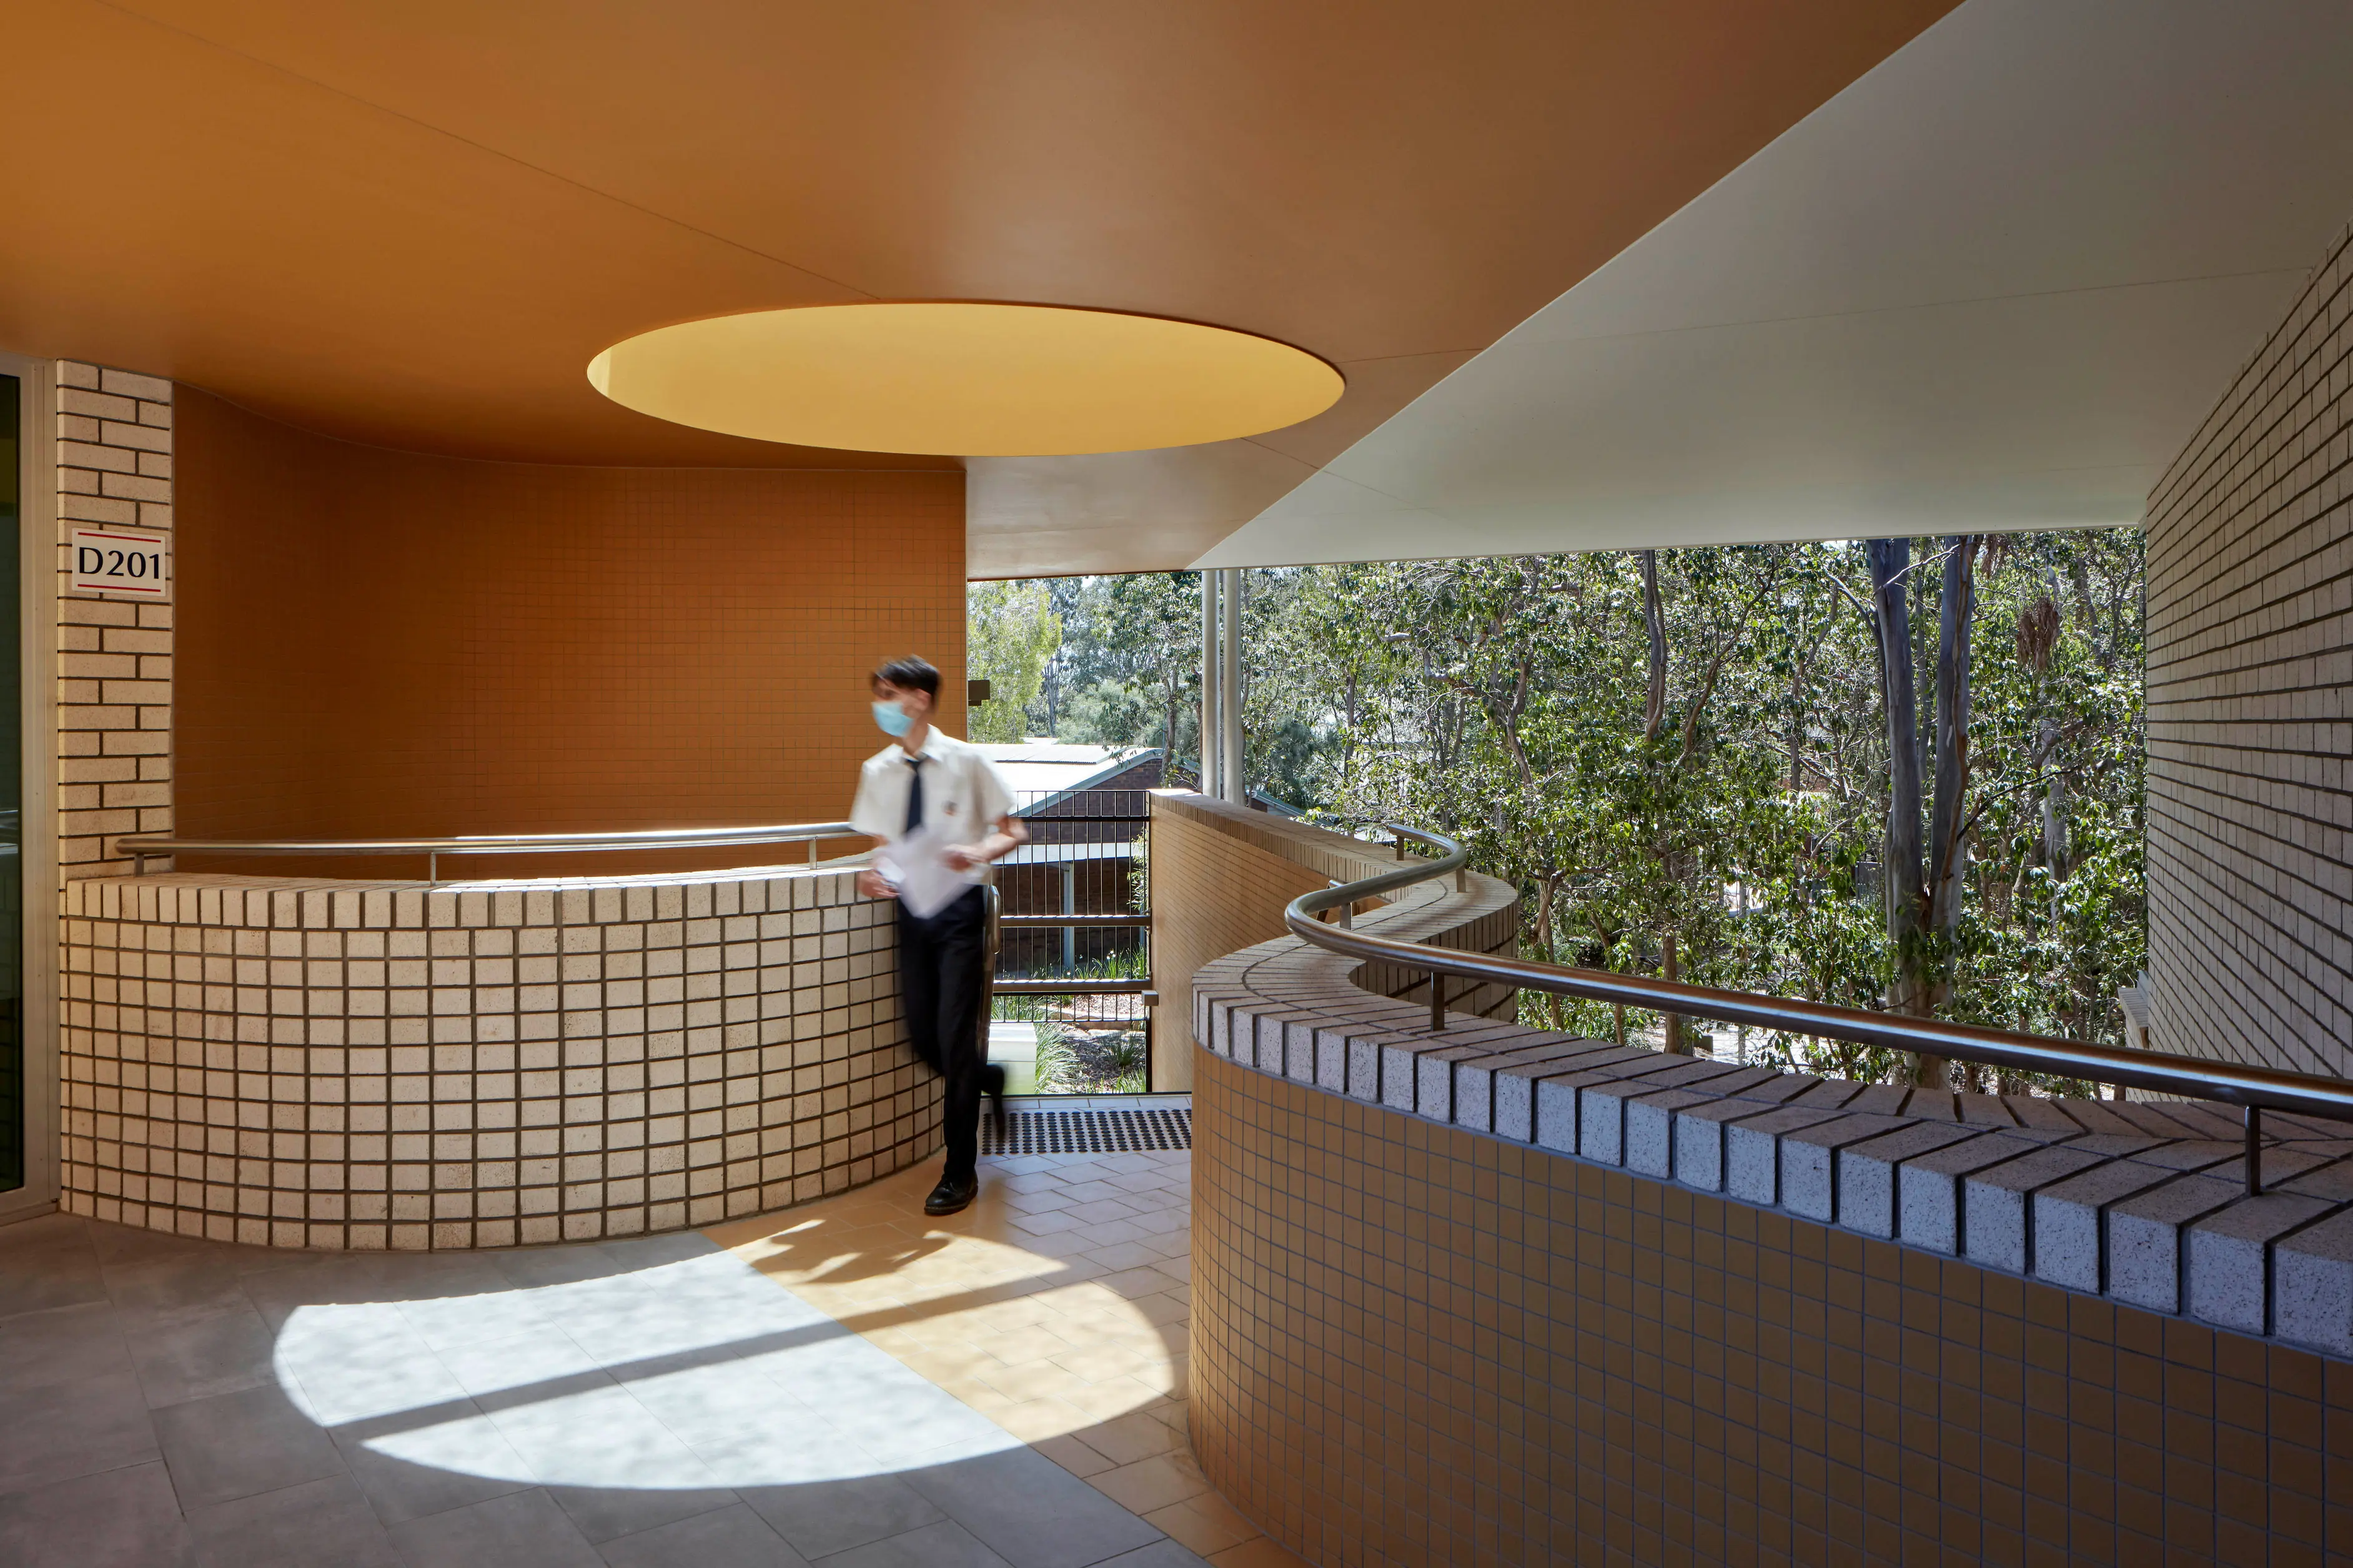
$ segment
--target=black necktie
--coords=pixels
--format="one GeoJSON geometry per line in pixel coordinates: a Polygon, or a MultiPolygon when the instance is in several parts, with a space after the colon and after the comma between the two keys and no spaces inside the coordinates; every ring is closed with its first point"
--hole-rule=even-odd
{"type": "Polygon", "coordinates": [[[905,759],[911,773],[904,832],[911,835],[923,825],[923,794],[921,771],[922,757],[915,756],[905,759]]]}

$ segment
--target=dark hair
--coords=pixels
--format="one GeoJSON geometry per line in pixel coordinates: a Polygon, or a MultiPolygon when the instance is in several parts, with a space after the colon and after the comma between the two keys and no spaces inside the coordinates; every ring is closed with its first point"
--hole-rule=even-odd
{"type": "Polygon", "coordinates": [[[927,694],[936,702],[940,686],[940,674],[936,668],[919,656],[910,656],[888,662],[873,671],[870,680],[905,690],[919,690],[927,694]]]}

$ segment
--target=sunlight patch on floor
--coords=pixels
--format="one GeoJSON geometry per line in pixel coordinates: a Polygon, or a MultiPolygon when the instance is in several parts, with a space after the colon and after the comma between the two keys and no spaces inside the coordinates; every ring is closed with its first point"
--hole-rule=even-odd
{"type": "Polygon", "coordinates": [[[352,1428],[369,1450],[421,1466],[533,1484],[664,1489],[779,1486],[851,1479],[1001,1451],[1014,1446],[1009,1436],[807,1302],[772,1288],[739,1258],[719,1252],[653,1267],[550,1285],[414,1300],[301,1305],[287,1319],[273,1350],[279,1384],[297,1407],[321,1426],[352,1428]]]}
{"type": "Polygon", "coordinates": [[[926,1164],[833,1200],[712,1228],[703,1233],[766,1276],[1222,1568],[1295,1563],[1223,1502],[1193,1462],[1187,1426],[1189,1286],[1190,1154],[1170,1152],[992,1158],[982,1162],[982,1197],[964,1214],[937,1220],[920,1212],[937,1171],[926,1164]]]}

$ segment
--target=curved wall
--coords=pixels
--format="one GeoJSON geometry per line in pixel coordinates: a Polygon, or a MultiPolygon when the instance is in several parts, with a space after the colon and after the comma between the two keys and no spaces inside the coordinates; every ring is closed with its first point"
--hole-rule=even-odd
{"type": "Polygon", "coordinates": [[[2157,1315],[1360,1102],[1204,1054],[1196,1065],[1191,1434],[1204,1472],[1239,1510],[1317,1568],[1361,1564],[1776,1563],[2322,1563],[2353,1557],[2341,1477],[2353,1459],[2353,1366],[2223,1330],[2157,1315]]]}
{"type": "Polygon", "coordinates": [[[702,876],[459,887],[185,875],[77,879],[65,888],[62,992],[63,1198],[68,1212],[212,1239],[317,1248],[458,1248],[597,1238],[697,1226],[780,1207],[891,1173],[938,1147],[938,1080],[913,1063],[898,1020],[892,904],[857,898],[850,869],[754,869],[702,876]]]}
{"type": "MultiPolygon", "coordinates": [[[[845,816],[859,761],[877,748],[862,675],[886,658],[919,650],[942,667],[947,727],[963,723],[965,583],[963,476],[956,472],[607,468],[481,462],[383,450],[310,435],[184,386],[176,402],[176,830],[188,837],[368,837],[549,831],[833,819],[845,816]]],[[[602,875],[695,865],[690,858],[595,858],[577,867],[602,875]]],[[[304,874],[415,874],[406,863],[304,862],[304,874]]],[[[536,858],[462,868],[536,876],[575,868],[536,858]]],[[[237,868],[284,871],[281,860],[237,868]]]]}
{"type": "MultiPolygon", "coordinates": [[[[1628,1047],[1456,1014],[1438,1031],[1388,973],[1285,936],[1206,963],[1195,976],[1192,1440],[1207,1477],[1273,1538],[1314,1563],[1747,1561],[2323,1562],[2353,1555],[2353,1515],[2330,1506],[2353,1453],[2353,1146],[2341,1125],[2270,1115],[2263,1195],[2245,1194],[2237,1121],[2214,1106],[1967,1096],[1849,1083],[1628,1047]]],[[[1516,906],[1504,885],[1475,876],[1462,893],[1424,883],[1356,921],[1390,937],[1485,947],[1516,906]]],[[[1193,809],[1194,856],[1217,855],[1220,812],[1193,809]]]]}

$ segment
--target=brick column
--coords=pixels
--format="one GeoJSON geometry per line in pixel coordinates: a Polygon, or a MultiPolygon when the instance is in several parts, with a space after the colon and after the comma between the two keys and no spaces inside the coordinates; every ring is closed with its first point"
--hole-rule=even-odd
{"type": "Polygon", "coordinates": [[[173,522],[173,384],[167,380],[73,362],[57,364],[57,513],[59,533],[58,735],[59,867],[64,879],[129,871],[129,861],[106,858],[111,838],[121,834],[169,832],[173,826],[172,779],[173,604],[138,604],[69,591],[69,535],[77,525],[109,524],[169,532],[173,522]]]}

